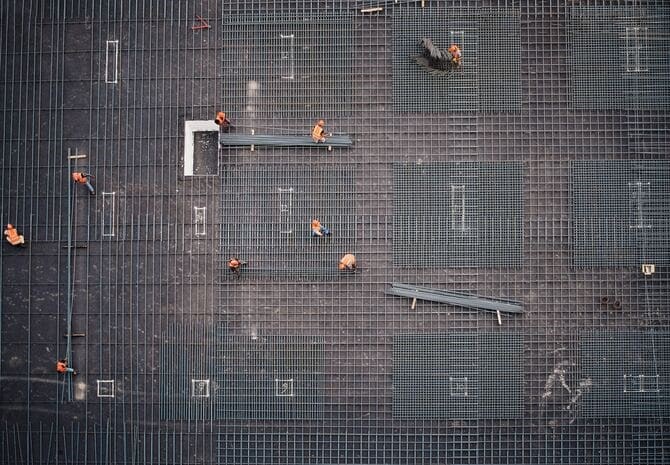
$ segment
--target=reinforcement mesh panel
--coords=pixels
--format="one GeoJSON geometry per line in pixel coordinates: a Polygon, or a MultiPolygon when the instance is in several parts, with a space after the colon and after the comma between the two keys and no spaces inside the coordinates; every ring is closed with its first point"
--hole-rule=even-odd
{"type": "Polygon", "coordinates": [[[571,48],[568,58],[571,79],[574,107],[588,109],[665,108],[670,107],[670,62],[667,58],[667,52],[670,47],[670,9],[663,7],[636,8],[628,6],[604,5],[600,6],[576,6],[571,8],[568,26],[571,48]]]}
{"type": "Polygon", "coordinates": [[[394,336],[393,347],[393,414],[395,418],[414,419],[446,419],[515,418],[522,415],[523,377],[523,338],[516,333],[496,334],[411,334],[394,336]]]}
{"type": "Polygon", "coordinates": [[[480,10],[479,24],[478,59],[478,77],[480,109],[484,111],[515,111],[521,109],[521,75],[520,16],[519,10],[513,9],[491,9],[485,8],[480,10]]]}
{"type": "Polygon", "coordinates": [[[624,161],[601,161],[576,161],[571,163],[573,223],[573,243],[574,262],[576,266],[636,266],[642,263],[670,263],[670,162],[630,160],[624,161]]]}
{"type": "Polygon", "coordinates": [[[355,239],[354,171],[346,166],[282,163],[284,164],[228,165],[223,174],[221,205],[222,214],[221,237],[223,279],[232,279],[234,275],[226,269],[225,262],[233,255],[249,263],[243,268],[242,276],[280,276],[296,278],[307,277],[332,276],[338,273],[337,265],[342,255],[349,251],[355,239]],[[332,230],[332,236],[323,238],[311,238],[310,222],[315,218],[332,230]]]}
{"type": "Polygon", "coordinates": [[[393,257],[395,265],[417,267],[458,266],[515,266],[522,262],[522,209],[522,162],[463,162],[445,163],[439,162],[419,164],[397,163],[393,164],[393,203],[394,207],[393,228],[393,257]]]}
{"type": "Polygon", "coordinates": [[[262,337],[227,336],[222,339],[217,358],[217,415],[218,419],[262,420],[317,419],[323,415],[324,390],[324,361],[323,338],[315,336],[276,336],[262,337]]]}
{"type": "Polygon", "coordinates": [[[401,10],[393,10],[393,106],[395,110],[412,112],[421,111],[446,111],[453,110],[474,111],[478,109],[479,101],[477,78],[478,45],[477,32],[477,15],[463,14],[453,10],[401,10]],[[462,50],[463,62],[461,69],[444,75],[431,75],[411,58],[421,53],[419,42],[424,38],[430,38],[438,48],[445,50],[453,43],[458,44],[462,50]]]}
{"type": "Polygon", "coordinates": [[[351,59],[352,53],[352,23],[346,13],[335,16],[296,16],[264,14],[251,16],[223,16],[223,75],[225,79],[224,106],[232,115],[234,125],[243,124],[250,125],[261,121],[273,123],[277,128],[286,128],[287,122],[293,124],[344,114],[349,111],[352,88],[351,59]]]}
{"type": "Polygon", "coordinates": [[[213,418],[213,398],[212,391],[214,386],[212,380],[215,374],[214,363],[215,350],[213,328],[204,325],[188,324],[175,324],[170,326],[164,334],[160,349],[160,381],[159,385],[160,405],[160,416],[162,420],[195,420],[202,419],[209,420],[213,418]]]}
{"type": "Polygon", "coordinates": [[[581,335],[580,342],[582,375],[592,383],[590,391],[584,394],[582,406],[582,417],[606,417],[639,416],[666,417],[670,414],[670,332],[620,331],[598,331],[581,335]]]}

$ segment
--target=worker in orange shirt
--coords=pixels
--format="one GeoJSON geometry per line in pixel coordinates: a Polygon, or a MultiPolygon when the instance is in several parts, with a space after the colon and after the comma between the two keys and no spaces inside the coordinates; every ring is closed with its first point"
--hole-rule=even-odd
{"type": "Polygon", "coordinates": [[[240,276],[240,268],[245,265],[247,264],[247,263],[235,257],[233,257],[227,263],[230,270],[232,272],[239,278],[240,276]]]}
{"type": "Polygon", "coordinates": [[[225,112],[219,111],[216,115],[215,122],[222,130],[227,131],[228,131],[231,125],[231,122],[227,116],[225,112]]]}
{"type": "Polygon", "coordinates": [[[25,240],[23,235],[19,235],[15,227],[11,224],[7,224],[4,234],[6,237],[6,239],[11,245],[25,247],[25,240]]]}
{"type": "Polygon", "coordinates": [[[311,233],[312,237],[322,237],[331,235],[330,229],[323,225],[321,223],[318,219],[313,219],[311,223],[311,233]]]}
{"type": "Polygon", "coordinates": [[[347,253],[341,259],[338,265],[339,271],[351,271],[355,272],[357,268],[355,255],[347,253]]]}
{"type": "Polygon", "coordinates": [[[462,57],[461,50],[459,46],[455,44],[452,44],[448,49],[449,54],[450,53],[451,57],[450,64],[451,64],[453,68],[458,68],[460,67],[462,63],[461,58],[462,57]]]}
{"type": "Polygon", "coordinates": [[[324,120],[319,120],[315,125],[312,130],[311,136],[314,142],[318,143],[322,143],[326,141],[326,137],[332,136],[332,133],[326,133],[324,128],[325,124],[324,120]]]}
{"type": "Polygon", "coordinates": [[[72,368],[68,366],[67,359],[61,359],[57,361],[56,366],[56,371],[59,373],[63,374],[68,373],[72,373],[74,377],[78,373],[72,368]]]}
{"type": "Polygon", "coordinates": [[[89,191],[91,195],[95,195],[95,190],[89,180],[89,178],[95,178],[92,174],[81,172],[73,172],[72,177],[73,181],[79,184],[84,184],[89,191]]]}

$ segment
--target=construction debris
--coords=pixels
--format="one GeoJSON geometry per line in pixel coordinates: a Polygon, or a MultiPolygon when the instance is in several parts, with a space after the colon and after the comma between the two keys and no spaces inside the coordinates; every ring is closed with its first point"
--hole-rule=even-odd
{"type": "Polygon", "coordinates": [[[452,292],[448,291],[398,283],[392,283],[391,288],[385,292],[386,294],[448,304],[458,306],[489,311],[509,313],[523,313],[523,305],[519,302],[488,298],[484,298],[479,296],[452,292]]]}

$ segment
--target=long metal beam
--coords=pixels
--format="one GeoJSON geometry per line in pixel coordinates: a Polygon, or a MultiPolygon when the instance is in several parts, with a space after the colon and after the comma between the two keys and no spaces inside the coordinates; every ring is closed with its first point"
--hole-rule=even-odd
{"type": "Polygon", "coordinates": [[[523,306],[516,302],[510,302],[492,299],[484,298],[474,295],[451,293],[447,291],[395,283],[385,293],[392,295],[442,303],[476,309],[491,311],[498,311],[506,313],[523,313],[523,306]]]}
{"type": "Polygon", "coordinates": [[[271,135],[256,135],[246,134],[226,133],[222,132],[219,136],[219,143],[221,147],[235,147],[258,146],[289,147],[348,147],[354,144],[348,135],[335,135],[328,137],[324,143],[315,143],[310,136],[293,136],[271,135]]]}

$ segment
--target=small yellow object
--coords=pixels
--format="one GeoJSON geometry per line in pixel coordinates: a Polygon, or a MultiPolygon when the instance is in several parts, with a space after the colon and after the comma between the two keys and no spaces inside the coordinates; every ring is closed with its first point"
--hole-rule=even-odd
{"type": "Polygon", "coordinates": [[[655,273],[655,265],[653,264],[642,264],[641,268],[642,272],[645,276],[649,276],[655,273]]]}

